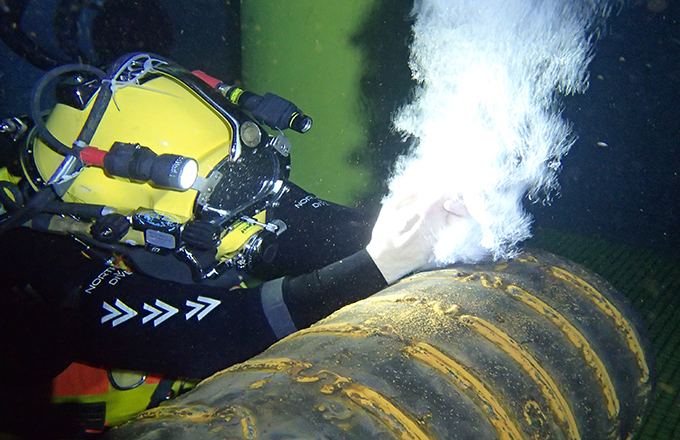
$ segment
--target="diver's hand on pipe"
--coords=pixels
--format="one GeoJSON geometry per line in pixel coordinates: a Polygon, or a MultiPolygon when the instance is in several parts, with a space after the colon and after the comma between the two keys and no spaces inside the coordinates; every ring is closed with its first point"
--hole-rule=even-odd
{"type": "Polygon", "coordinates": [[[465,221],[469,214],[466,208],[462,203],[458,203],[443,197],[434,201],[420,197],[416,193],[404,198],[392,198],[383,205],[377,221],[373,229],[371,241],[367,247],[367,251],[389,284],[393,283],[405,275],[424,266],[434,258],[434,249],[436,234],[440,229],[459,221],[465,221]]]}

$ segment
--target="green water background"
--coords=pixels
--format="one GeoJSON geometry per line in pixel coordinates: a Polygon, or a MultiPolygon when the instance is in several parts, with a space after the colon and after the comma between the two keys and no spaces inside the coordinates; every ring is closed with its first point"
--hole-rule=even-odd
{"type": "Polygon", "coordinates": [[[292,101],[315,121],[309,133],[286,132],[292,144],[292,165],[291,180],[321,198],[349,206],[361,206],[374,210],[385,189],[385,182],[395,158],[408,147],[398,135],[390,131],[390,115],[405,100],[411,85],[408,64],[408,41],[410,37],[407,6],[372,0],[345,0],[338,2],[311,0],[249,0],[241,3],[243,80],[245,87],[257,93],[273,92],[292,101]]]}

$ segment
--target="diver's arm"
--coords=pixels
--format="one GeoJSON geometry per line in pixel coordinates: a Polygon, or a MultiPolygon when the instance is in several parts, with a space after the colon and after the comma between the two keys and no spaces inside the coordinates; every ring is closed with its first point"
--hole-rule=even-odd
{"type": "Polygon", "coordinates": [[[387,284],[365,251],[360,252],[309,274],[271,281],[253,289],[232,289],[203,285],[186,285],[106,268],[83,283],[80,293],[80,323],[83,331],[79,360],[97,365],[201,378],[257,355],[279,339],[328,315],[342,306],[371,295],[387,284]],[[292,319],[286,324],[271,311],[288,310],[292,319]],[[285,294],[277,303],[276,286],[284,286],[285,294]]]}
{"type": "Polygon", "coordinates": [[[327,316],[344,306],[368,297],[387,286],[386,280],[365,249],[316,271],[296,277],[285,277],[268,282],[261,286],[262,305],[270,325],[279,339],[299,329],[304,328],[327,316]]]}
{"type": "Polygon", "coordinates": [[[443,198],[436,200],[421,198],[415,194],[402,199],[392,199],[385,204],[373,229],[371,241],[365,249],[311,273],[295,277],[285,277],[265,283],[261,291],[263,308],[271,327],[279,338],[312,324],[344,306],[365,298],[412,272],[424,266],[434,258],[434,243],[432,232],[464,219],[468,215],[464,205],[454,203],[443,198]]]}
{"type": "MultiPolygon", "coordinates": [[[[371,255],[365,249],[310,273],[268,281],[257,288],[228,290],[206,285],[184,285],[133,274],[125,274],[108,269],[83,287],[84,319],[87,328],[83,353],[93,362],[105,365],[193,377],[203,377],[256,355],[278,340],[327,316],[342,307],[372,295],[389,284],[371,255]]],[[[376,258],[384,258],[405,251],[404,247],[394,246],[376,258]]]]}
{"type": "Polygon", "coordinates": [[[288,181],[287,190],[274,207],[267,209],[267,221],[282,221],[287,227],[281,234],[262,234],[263,241],[260,247],[261,253],[267,259],[254,258],[247,271],[257,279],[269,280],[287,276],[294,276],[306,274],[360,251],[370,242],[374,219],[361,210],[348,208],[344,206],[322,200],[288,181]]]}
{"type": "MultiPolygon", "coordinates": [[[[256,289],[229,289],[206,285],[187,285],[152,278],[105,266],[81,254],[81,246],[67,237],[43,234],[21,228],[16,234],[2,236],[5,264],[1,265],[5,283],[20,275],[16,282],[4,286],[4,301],[11,303],[13,297],[30,299],[22,289],[30,284],[31,295],[41,300],[44,320],[59,320],[58,328],[69,334],[67,348],[74,350],[73,359],[97,365],[200,378],[256,355],[290,332],[309,325],[343,306],[368,296],[388,284],[382,272],[391,266],[387,263],[401,260],[412,261],[400,265],[395,273],[416,269],[422,258],[417,252],[410,255],[412,240],[398,240],[391,234],[374,233],[372,244],[382,251],[373,256],[365,249],[308,274],[283,278],[266,283],[256,289]],[[271,310],[290,314],[289,324],[272,314],[271,310]],[[391,237],[391,244],[380,244],[380,237],[391,237]]],[[[24,308],[29,317],[36,313],[36,305],[24,308]]],[[[7,313],[18,314],[20,310],[8,304],[7,313]]],[[[43,324],[35,331],[48,328],[43,324]]]]}

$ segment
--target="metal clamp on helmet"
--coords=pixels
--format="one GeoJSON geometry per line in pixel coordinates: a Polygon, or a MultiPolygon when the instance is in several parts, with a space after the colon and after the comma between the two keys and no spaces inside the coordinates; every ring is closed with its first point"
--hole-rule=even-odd
{"type": "MultiPolygon", "coordinates": [[[[183,261],[193,264],[192,249],[215,248],[216,259],[210,268],[192,267],[192,274],[215,274],[214,267],[228,266],[256,233],[280,230],[267,222],[265,212],[283,194],[289,173],[289,144],[281,132],[272,137],[258,122],[259,118],[271,126],[306,131],[312,122],[291,102],[264,95],[252,109],[252,118],[234,102],[187,70],[154,55],[139,53],[125,56],[114,63],[106,73],[93,68],[65,66],[48,73],[36,89],[32,108],[37,127],[27,138],[21,159],[24,177],[36,193],[52,188],[60,200],[74,204],[112,207],[119,218],[126,218],[132,228],[119,244],[144,248],[155,254],[181,253],[183,261]],[[40,108],[41,96],[52,82],[58,82],[57,104],[44,120],[40,108]],[[210,225],[206,235],[192,225],[210,225]],[[257,220],[248,223],[244,218],[257,220]]],[[[105,243],[124,234],[119,221],[109,225],[105,221],[92,230],[94,239],[105,243]]]]}
{"type": "Polygon", "coordinates": [[[0,132],[10,136],[13,141],[16,141],[22,138],[28,129],[28,125],[21,119],[16,117],[12,117],[0,121],[0,132]]]}

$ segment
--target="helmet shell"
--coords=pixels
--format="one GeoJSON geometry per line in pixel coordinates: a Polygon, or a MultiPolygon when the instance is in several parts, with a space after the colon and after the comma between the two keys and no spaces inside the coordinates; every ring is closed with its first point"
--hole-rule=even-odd
{"type": "MultiPolygon", "coordinates": [[[[146,81],[143,85],[130,85],[116,89],[90,144],[102,150],[108,150],[116,142],[139,144],[149,148],[157,154],[175,154],[191,157],[199,163],[198,175],[205,178],[219,162],[231,154],[234,131],[232,124],[214,108],[198,96],[182,82],[169,76],[162,75],[146,81]]],[[[135,182],[120,178],[107,176],[101,168],[85,167],[63,197],[63,201],[107,205],[126,215],[142,208],[177,217],[178,222],[184,222],[192,218],[197,191],[192,189],[183,192],[156,188],[146,183],[135,182]]],[[[57,104],[46,123],[51,133],[64,144],[71,145],[75,141],[91,110],[95,99],[91,99],[87,107],[82,111],[63,104],[57,104]]],[[[42,181],[47,181],[63,160],[63,156],[54,151],[36,136],[32,145],[33,160],[42,181]]]]}

